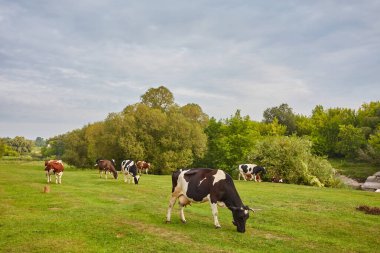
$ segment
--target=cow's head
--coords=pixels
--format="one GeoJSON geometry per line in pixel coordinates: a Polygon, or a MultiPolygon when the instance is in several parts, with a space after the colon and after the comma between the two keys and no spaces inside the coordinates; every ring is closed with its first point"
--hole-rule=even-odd
{"type": "Polygon", "coordinates": [[[234,219],[232,223],[237,227],[237,231],[243,233],[245,232],[245,229],[246,221],[249,217],[249,210],[252,210],[247,206],[243,206],[241,207],[232,207],[230,208],[233,214],[233,219],[234,219]]]}
{"type": "Polygon", "coordinates": [[[114,179],[117,179],[118,175],[118,172],[115,170],[112,171],[114,179]]]}
{"type": "Polygon", "coordinates": [[[138,175],[134,177],[134,183],[137,184],[138,184],[140,177],[139,175],[138,175]]]}

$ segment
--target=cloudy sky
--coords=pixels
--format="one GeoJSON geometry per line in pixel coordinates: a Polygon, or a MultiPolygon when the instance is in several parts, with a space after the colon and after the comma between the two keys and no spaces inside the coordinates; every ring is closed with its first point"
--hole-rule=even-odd
{"type": "Polygon", "coordinates": [[[177,1],[73,0],[58,1],[50,0],[0,0],[0,137],[24,136],[30,139],[52,137],[103,119],[111,112],[119,112],[126,106],[140,101],[140,96],[150,88],[164,85],[174,94],[175,102],[181,105],[196,103],[210,116],[220,119],[229,117],[238,109],[255,120],[261,121],[264,109],[287,103],[295,113],[309,115],[316,105],[322,105],[326,108],[341,107],[358,109],[363,103],[380,100],[380,0],[315,1],[295,0],[268,1],[242,0],[177,1]]]}

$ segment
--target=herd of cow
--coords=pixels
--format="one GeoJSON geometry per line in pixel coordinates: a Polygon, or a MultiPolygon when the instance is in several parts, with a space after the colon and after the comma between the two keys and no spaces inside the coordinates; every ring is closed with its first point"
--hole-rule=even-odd
{"type": "MultiPolygon", "coordinates": [[[[232,223],[236,226],[238,232],[244,233],[247,219],[249,218],[249,211],[254,211],[253,209],[243,204],[230,175],[220,169],[198,168],[192,169],[181,169],[172,173],[172,193],[167,211],[166,222],[170,224],[171,218],[171,211],[178,198],[180,209],[180,218],[183,223],[186,223],[184,212],[184,207],[188,205],[192,202],[210,202],[215,228],[220,228],[221,226],[218,220],[218,206],[227,207],[232,213],[233,219],[232,223]]],[[[124,181],[129,182],[133,179],[134,184],[138,184],[140,176],[142,171],[149,172],[150,164],[143,161],[134,162],[133,160],[124,160],[121,164],[121,171],[124,175],[124,181]]],[[[244,180],[250,180],[261,181],[259,174],[266,174],[266,168],[252,164],[243,164],[239,166],[239,181],[241,175],[244,180]]],[[[56,179],[56,183],[60,184],[64,168],[63,164],[61,160],[50,160],[45,162],[45,169],[48,183],[51,183],[51,175],[55,173],[56,179]]],[[[116,168],[116,164],[114,160],[97,159],[95,164],[99,169],[100,178],[104,172],[106,179],[108,174],[112,174],[115,179],[119,176],[116,168]]]]}

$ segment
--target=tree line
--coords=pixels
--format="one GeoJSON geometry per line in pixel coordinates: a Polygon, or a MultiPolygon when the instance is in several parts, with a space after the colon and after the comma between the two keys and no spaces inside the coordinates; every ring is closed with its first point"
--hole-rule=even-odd
{"type": "Polygon", "coordinates": [[[89,124],[83,127],[49,139],[42,143],[42,153],[44,157],[63,159],[66,163],[79,167],[90,167],[97,158],[115,159],[120,163],[123,159],[145,160],[151,163],[155,174],[168,174],[177,168],[196,167],[205,167],[220,168],[234,175],[239,163],[255,163],[268,167],[268,177],[280,177],[291,183],[325,186],[332,186],[337,183],[333,176],[334,172],[326,158],[343,158],[380,164],[380,101],[365,103],[357,110],[342,108],[330,108],[326,109],[319,105],[313,109],[311,116],[296,114],[288,104],[266,109],[263,114],[263,122],[252,121],[249,116],[241,115],[240,110],[226,119],[209,118],[198,104],[177,105],[174,101],[174,95],[164,86],[152,88],[142,95],[139,103],[126,106],[121,112],[109,114],[105,120],[89,124]]]}

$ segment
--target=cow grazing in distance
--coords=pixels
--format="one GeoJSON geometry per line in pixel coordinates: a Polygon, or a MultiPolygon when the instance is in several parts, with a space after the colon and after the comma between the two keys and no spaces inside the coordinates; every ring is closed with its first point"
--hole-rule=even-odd
{"type": "Polygon", "coordinates": [[[136,174],[138,174],[138,170],[136,165],[134,161],[132,160],[123,160],[121,164],[121,170],[124,175],[124,182],[132,183],[131,182],[133,177],[133,180],[134,184],[138,184],[140,176],[136,174]]]}
{"type": "Polygon", "coordinates": [[[187,223],[184,214],[184,207],[192,202],[204,202],[208,201],[210,203],[215,227],[220,228],[221,226],[218,220],[218,212],[217,205],[225,206],[231,210],[233,217],[233,224],[237,227],[237,231],[243,233],[245,232],[246,221],[249,217],[249,210],[254,210],[244,205],[236,189],[232,178],[226,173],[223,170],[202,168],[195,169],[189,169],[173,172],[172,177],[172,194],[167,212],[166,222],[169,223],[171,220],[171,211],[178,197],[180,208],[180,217],[182,222],[187,223]]]}
{"type": "Polygon", "coordinates": [[[150,163],[148,163],[144,161],[137,161],[136,165],[138,169],[138,173],[141,175],[145,169],[145,173],[148,174],[148,170],[150,169],[150,163]]]}
{"type": "Polygon", "coordinates": [[[114,159],[110,160],[101,159],[97,159],[96,162],[97,163],[93,166],[97,166],[99,169],[99,174],[101,179],[103,173],[105,173],[105,178],[108,179],[108,172],[112,173],[115,180],[116,178],[117,180],[118,174],[115,168],[116,168],[115,160],[114,159]]]}
{"type": "Polygon", "coordinates": [[[64,168],[62,160],[47,160],[49,161],[45,161],[45,172],[47,179],[47,183],[50,183],[51,181],[51,175],[54,174],[55,174],[56,180],[56,185],[57,183],[61,184],[62,175],[63,175],[64,168]]]}
{"type": "Polygon", "coordinates": [[[265,167],[259,166],[255,164],[240,164],[238,168],[239,172],[239,176],[238,179],[240,180],[241,175],[245,181],[249,180],[253,180],[257,182],[261,182],[261,179],[260,174],[264,175],[266,174],[266,170],[265,167]]]}

